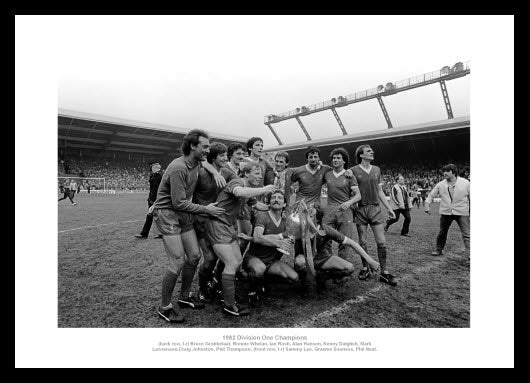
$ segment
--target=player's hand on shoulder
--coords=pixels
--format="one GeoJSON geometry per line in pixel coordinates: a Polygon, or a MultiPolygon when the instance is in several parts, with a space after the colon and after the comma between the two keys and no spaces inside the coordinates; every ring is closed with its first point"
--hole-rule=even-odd
{"type": "Polygon", "coordinates": [[[224,177],[219,173],[218,173],[214,175],[214,179],[218,187],[222,188],[226,186],[226,181],[224,177]]]}
{"type": "Polygon", "coordinates": [[[353,178],[353,171],[352,173],[351,169],[347,169],[344,174],[346,174],[344,175],[348,178],[353,178]]]}

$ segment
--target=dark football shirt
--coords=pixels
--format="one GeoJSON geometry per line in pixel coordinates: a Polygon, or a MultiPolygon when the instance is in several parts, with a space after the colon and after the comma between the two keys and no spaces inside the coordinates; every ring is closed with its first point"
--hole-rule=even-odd
{"type": "Polygon", "coordinates": [[[352,193],[351,188],[357,185],[356,177],[348,178],[343,174],[337,177],[335,175],[333,171],[329,171],[324,175],[324,180],[327,185],[328,205],[334,205],[341,204],[349,200],[352,193]]]}
{"type": "MultiPolygon", "coordinates": [[[[342,245],[345,238],[344,235],[333,228],[325,224],[322,224],[319,231],[316,235],[316,254],[313,254],[314,258],[320,258],[330,256],[332,255],[332,242],[335,241],[342,245]]],[[[295,245],[297,254],[302,254],[302,239],[297,239],[295,245]]],[[[314,239],[312,237],[311,241],[312,243],[314,239]]]]}
{"type": "Polygon", "coordinates": [[[171,208],[179,212],[198,214],[199,213],[206,213],[206,207],[191,202],[193,195],[196,186],[200,164],[188,161],[183,155],[170,163],[163,175],[158,189],[157,198],[155,205],[158,209],[171,208]]]}
{"type": "MultiPolygon", "coordinates": [[[[194,194],[193,201],[194,202],[201,205],[207,205],[216,201],[219,194],[222,188],[218,187],[212,174],[202,167],[199,171],[198,179],[194,194]]],[[[236,174],[231,170],[227,168],[223,167],[219,171],[227,183],[233,179],[237,178],[236,174]]]]}
{"type": "MultiPolygon", "coordinates": [[[[254,227],[260,227],[264,228],[263,235],[276,234],[282,234],[286,228],[286,218],[282,216],[278,226],[274,221],[268,211],[267,212],[257,211],[254,227]]],[[[260,259],[265,263],[268,263],[281,258],[282,254],[276,248],[252,242],[247,253],[260,259]]]]}
{"type": "Polygon", "coordinates": [[[307,170],[306,164],[305,165],[292,169],[291,178],[291,182],[299,182],[299,189],[296,195],[296,201],[304,199],[307,204],[318,202],[320,202],[321,193],[324,176],[331,168],[327,165],[323,165],[313,174],[307,170]]]}
{"type": "Polygon", "coordinates": [[[380,168],[372,165],[372,167],[369,173],[365,172],[360,166],[361,165],[356,165],[350,169],[356,179],[362,197],[360,203],[362,205],[379,205],[379,200],[378,185],[383,183],[380,168]]]}
{"type": "Polygon", "coordinates": [[[237,197],[233,194],[234,188],[239,187],[245,187],[244,179],[238,178],[234,178],[222,189],[218,196],[216,201],[218,202],[217,207],[225,209],[224,213],[218,217],[214,218],[216,220],[224,223],[228,225],[235,225],[237,221],[237,217],[239,214],[243,205],[247,202],[246,198],[237,197]]]}

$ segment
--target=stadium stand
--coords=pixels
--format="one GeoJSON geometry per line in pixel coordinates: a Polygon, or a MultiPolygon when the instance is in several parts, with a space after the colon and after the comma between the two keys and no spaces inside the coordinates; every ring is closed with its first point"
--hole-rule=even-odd
{"type": "MultiPolygon", "coordinates": [[[[81,159],[69,158],[67,161],[68,169],[65,169],[63,164],[59,161],[58,177],[81,178],[104,178],[106,182],[106,188],[115,190],[146,191],[148,187],[149,170],[147,164],[140,161],[128,160],[98,159],[81,159]],[[67,174],[65,170],[70,170],[67,174]]],[[[96,190],[103,185],[93,183],[93,186],[96,190]]],[[[86,189],[85,184],[81,188],[86,189]]]]}
{"type": "Polygon", "coordinates": [[[414,187],[430,188],[431,184],[435,184],[439,182],[443,179],[443,173],[440,168],[447,163],[453,163],[458,167],[460,175],[461,176],[469,180],[470,172],[469,161],[461,162],[450,159],[443,163],[419,164],[411,164],[406,166],[393,164],[379,164],[382,170],[384,182],[383,189],[388,196],[392,187],[397,182],[397,178],[400,174],[404,176],[406,184],[409,190],[414,187]]]}
{"type": "MultiPolygon", "coordinates": [[[[148,190],[149,169],[148,164],[154,160],[160,162],[164,170],[172,160],[180,155],[180,147],[182,143],[182,137],[190,130],[181,128],[138,121],[127,120],[108,116],[104,116],[63,109],[59,109],[58,118],[58,177],[76,178],[81,184],[81,189],[86,191],[86,182],[90,182],[91,188],[96,190],[104,188],[119,191],[143,191],[148,190]],[[93,180],[88,181],[81,178],[94,178],[105,179],[105,183],[93,180]]],[[[233,142],[244,143],[247,138],[218,133],[210,132],[210,142],[217,141],[226,144],[233,142]]]]}

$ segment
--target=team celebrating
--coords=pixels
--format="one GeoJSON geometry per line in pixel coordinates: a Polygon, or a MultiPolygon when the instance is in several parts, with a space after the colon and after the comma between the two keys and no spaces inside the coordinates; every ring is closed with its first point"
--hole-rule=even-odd
{"type": "Polygon", "coordinates": [[[397,278],[389,272],[385,234],[388,223],[396,220],[395,207],[388,202],[382,188],[381,170],[372,163],[375,151],[368,145],[360,145],[355,152],[356,165],[351,167],[348,152],[343,148],[335,148],[330,155],[331,166],[323,163],[318,147],[310,146],[306,151],[306,165],[289,169],[289,153],[280,151],[275,154],[274,166],[262,157],[263,140],[256,136],[248,140],[245,147],[239,143],[224,144],[216,142],[211,144],[208,134],[204,130],[193,129],[183,138],[182,156],[172,161],[162,175],[154,203],[149,205],[149,213],[161,235],[169,262],[162,280],[161,303],[157,310],[158,315],[167,322],[178,323],[186,319],[172,303],[173,293],[179,277],[182,283],[177,302],[179,308],[200,309],[213,302],[221,302],[223,313],[234,316],[250,315],[249,307],[257,307],[264,291],[264,277],[271,276],[284,279],[302,294],[307,294],[309,282],[313,276],[318,291],[325,291],[327,279],[341,284],[354,273],[354,265],[348,260],[357,253],[363,265],[358,276],[360,280],[367,280],[375,273],[379,273],[379,281],[392,286],[397,286],[397,278]],[[368,226],[370,226],[376,243],[378,262],[367,253],[368,226]],[[293,227],[301,226],[298,211],[306,212],[305,236],[293,236],[293,227]],[[243,279],[247,285],[246,301],[242,303],[235,292],[243,279]],[[192,281],[198,272],[199,291],[196,295],[192,291],[192,281]],[[327,203],[324,207],[320,201],[323,185],[327,186],[327,203]],[[357,227],[359,243],[353,240],[354,226],[357,227]],[[332,251],[334,241],[338,245],[338,253],[332,251]],[[285,254],[290,254],[291,264],[286,261],[285,254]],[[297,195],[291,205],[291,196],[294,191],[297,195]],[[381,205],[389,212],[385,218],[381,205]]]}

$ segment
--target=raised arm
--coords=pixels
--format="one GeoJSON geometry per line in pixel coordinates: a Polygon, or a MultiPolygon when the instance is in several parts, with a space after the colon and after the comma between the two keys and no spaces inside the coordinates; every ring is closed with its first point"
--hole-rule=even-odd
{"type": "Polygon", "coordinates": [[[233,193],[236,197],[243,198],[250,198],[274,192],[276,189],[274,185],[268,185],[263,187],[257,188],[246,187],[238,186],[234,188],[233,193]]]}

